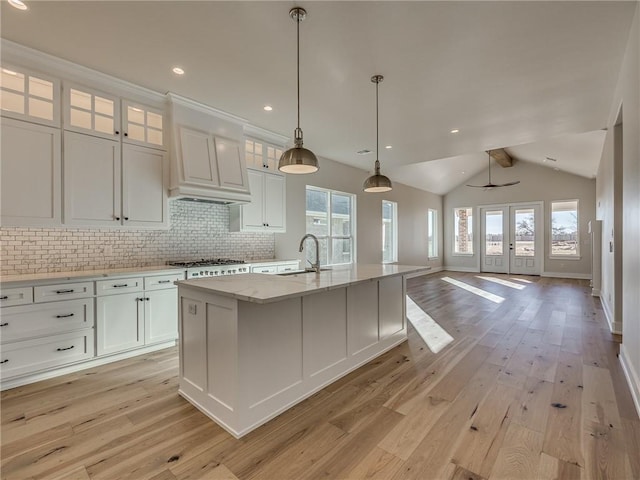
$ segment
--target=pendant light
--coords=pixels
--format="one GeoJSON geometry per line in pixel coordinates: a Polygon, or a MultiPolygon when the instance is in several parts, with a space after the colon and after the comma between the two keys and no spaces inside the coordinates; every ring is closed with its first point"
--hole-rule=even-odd
{"type": "Polygon", "coordinates": [[[363,190],[370,193],[381,192],[386,192],[392,190],[392,184],[389,178],[380,174],[379,149],[379,130],[378,123],[379,125],[378,114],[378,86],[380,82],[382,82],[384,77],[381,75],[375,75],[371,77],[371,82],[376,83],[376,150],[375,173],[364,181],[363,190]]]}
{"type": "Polygon", "coordinates": [[[297,28],[297,127],[294,132],[294,147],[289,149],[282,154],[279,160],[278,169],[284,173],[299,174],[305,174],[317,172],[319,168],[318,161],[314,153],[303,147],[303,133],[300,127],[300,52],[299,29],[300,24],[305,18],[307,13],[306,10],[300,7],[293,7],[289,13],[290,17],[296,22],[297,28]]]}

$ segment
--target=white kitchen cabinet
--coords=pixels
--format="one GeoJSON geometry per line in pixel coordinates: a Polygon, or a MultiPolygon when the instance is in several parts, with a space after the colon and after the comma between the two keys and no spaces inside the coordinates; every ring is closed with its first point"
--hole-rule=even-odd
{"type": "Polygon", "coordinates": [[[155,148],[163,149],[165,144],[164,131],[164,113],[159,109],[155,109],[142,104],[123,99],[121,103],[122,109],[122,141],[126,143],[155,148]]]}
{"type": "Polygon", "coordinates": [[[20,67],[3,63],[0,72],[0,113],[4,116],[51,126],[60,126],[60,81],[52,77],[20,67]]]}
{"type": "Polygon", "coordinates": [[[130,349],[136,348],[144,345],[144,314],[140,315],[140,306],[144,301],[144,296],[142,290],[138,292],[113,295],[99,296],[96,300],[96,324],[97,356],[121,352],[130,349]]]}
{"type": "Polygon", "coordinates": [[[114,140],[70,132],[65,132],[64,141],[64,225],[120,226],[145,227],[157,228],[166,227],[168,220],[168,205],[165,185],[167,174],[165,152],[135,145],[122,145],[122,158],[120,142],[114,140]]]}
{"type": "Polygon", "coordinates": [[[12,119],[2,118],[0,153],[2,160],[0,164],[1,191],[0,208],[2,224],[6,226],[59,226],[61,221],[61,135],[59,129],[12,119]]]}
{"type": "Polygon", "coordinates": [[[276,172],[279,160],[283,152],[283,147],[248,138],[245,141],[245,154],[246,164],[248,168],[254,168],[260,170],[264,169],[276,172]]]}
{"type": "Polygon", "coordinates": [[[145,345],[175,340],[178,336],[178,325],[177,318],[178,314],[177,297],[177,287],[159,290],[149,291],[145,292],[144,312],[145,334],[145,345]]]}
{"type": "Polygon", "coordinates": [[[181,183],[190,185],[194,187],[209,187],[220,188],[245,192],[249,190],[247,173],[239,143],[234,140],[210,134],[210,133],[183,126],[179,128],[181,168],[183,178],[181,183]]]}
{"type": "Polygon", "coordinates": [[[64,224],[71,225],[117,226],[122,224],[121,211],[121,166],[120,145],[119,141],[71,132],[65,132],[64,139],[64,224]]]}
{"type": "Polygon", "coordinates": [[[120,136],[120,118],[119,97],[86,87],[65,82],[63,92],[63,125],[65,130],[119,140],[120,136]]]}
{"type": "Polygon", "coordinates": [[[286,190],[285,177],[277,173],[248,169],[249,181],[251,192],[251,203],[244,205],[232,205],[230,209],[230,231],[281,232],[286,232],[286,190]]]}
{"type": "Polygon", "coordinates": [[[300,270],[300,264],[299,260],[285,260],[283,261],[275,260],[273,261],[254,263],[251,264],[251,273],[273,274],[284,273],[293,271],[300,270]]]}
{"type": "Polygon", "coordinates": [[[122,151],[122,211],[121,216],[123,225],[135,227],[152,227],[159,228],[168,226],[167,178],[168,174],[166,154],[162,151],[140,146],[123,144],[122,151]]]}

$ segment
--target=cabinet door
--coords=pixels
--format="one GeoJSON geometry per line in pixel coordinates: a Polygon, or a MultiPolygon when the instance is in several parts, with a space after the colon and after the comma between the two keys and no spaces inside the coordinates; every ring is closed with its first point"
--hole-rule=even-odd
{"type": "Polygon", "coordinates": [[[70,225],[121,225],[121,173],[120,146],[119,142],[91,136],[69,132],[64,133],[64,223],[70,225]]]}
{"type": "Polygon", "coordinates": [[[122,112],[123,142],[164,149],[163,120],[163,111],[125,100],[122,100],[122,112]]]}
{"type": "Polygon", "coordinates": [[[281,175],[265,173],[264,176],[264,219],[267,229],[273,231],[285,231],[286,226],[285,221],[286,216],[285,211],[286,206],[285,201],[285,177],[281,175]]]}
{"type": "Polygon", "coordinates": [[[61,217],[61,149],[59,129],[3,118],[2,122],[0,148],[1,164],[1,194],[0,207],[2,224],[17,226],[31,225],[38,226],[51,226],[60,225],[61,217]]]}
{"type": "Polygon", "coordinates": [[[122,199],[123,203],[122,212],[124,225],[144,227],[162,227],[167,225],[167,212],[168,206],[166,188],[166,161],[164,152],[144,147],[123,144],[122,153],[122,199]]]}
{"type": "Polygon", "coordinates": [[[214,137],[215,149],[219,178],[220,186],[226,188],[243,191],[248,191],[247,169],[242,154],[240,142],[220,137],[214,137]]]}
{"type": "Polygon", "coordinates": [[[169,289],[150,291],[145,291],[145,300],[144,304],[145,308],[145,344],[150,344],[167,341],[175,340],[178,336],[178,312],[177,299],[178,297],[177,288],[171,288],[169,289]]]}
{"type": "Polygon", "coordinates": [[[60,126],[59,110],[60,106],[60,83],[57,79],[27,70],[21,67],[15,67],[4,64],[0,71],[0,108],[2,115],[53,126],[60,126]]]}
{"type": "Polygon", "coordinates": [[[212,137],[207,133],[185,127],[180,127],[181,156],[182,164],[182,172],[185,182],[198,186],[219,186],[218,172],[215,161],[215,151],[212,137]]]}
{"type": "Polygon", "coordinates": [[[145,297],[142,292],[135,293],[97,297],[96,302],[97,311],[96,320],[97,355],[102,355],[115,353],[144,345],[144,301],[140,300],[145,297]]]}
{"type": "Polygon", "coordinates": [[[119,124],[119,101],[115,96],[80,86],[66,83],[64,87],[64,100],[63,104],[64,118],[64,129],[72,131],[94,135],[112,139],[120,137],[119,124]]]}
{"type": "Polygon", "coordinates": [[[264,188],[262,172],[248,170],[248,176],[251,195],[251,202],[241,206],[242,210],[242,215],[243,229],[257,229],[264,230],[263,210],[264,188]]]}

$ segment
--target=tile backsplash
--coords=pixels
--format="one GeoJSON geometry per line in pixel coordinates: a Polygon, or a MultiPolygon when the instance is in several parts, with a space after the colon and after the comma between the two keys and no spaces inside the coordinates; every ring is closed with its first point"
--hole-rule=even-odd
{"type": "Polygon", "coordinates": [[[249,261],[275,258],[274,233],[245,233],[229,232],[229,207],[222,205],[172,200],[169,202],[170,230],[78,228],[32,228],[0,227],[0,273],[4,275],[23,274],[158,265],[171,260],[188,260],[206,258],[231,258],[249,261]]]}

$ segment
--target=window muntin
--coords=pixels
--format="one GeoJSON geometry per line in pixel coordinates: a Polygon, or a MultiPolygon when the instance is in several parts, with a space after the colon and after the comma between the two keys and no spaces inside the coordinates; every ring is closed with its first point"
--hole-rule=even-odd
{"type": "Polygon", "coordinates": [[[382,251],[383,263],[392,263],[398,261],[398,256],[397,233],[398,229],[397,208],[397,203],[395,202],[382,200],[382,251]]]}
{"type": "Polygon", "coordinates": [[[428,258],[438,258],[437,225],[437,210],[432,209],[428,209],[427,216],[427,254],[428,258]]]}
{"type": "Polygon", "coordinates": [[[245,141],[245,158],[247,166],[253,168],[265,168],[276,171],[279,160],[282,155],[283,151],[280,147],[256,140],[247,138],[245,141]]]}
{"type": "MultiPolygon", "coordinates": [[[[306,186],[306,232],[314,235],[319,239],[321,265],[333,265],[354,263],[355,259],[355,195],[310,186],[306,186]]],[[[315,262],[315,244],[308,240],[305,244],[306,257],[311,263],[315,262]]]]}
{"type": "Polygon", "coordinates": [[[30,73],[11,68],[1,67],[0,72],[0,110],[16,114],[20,116],[37,118],[52,123],[56,123],[56,115],[58,103],[58,96],[56,92],[58,83],[30,73]]]}
{"type": "Polygon", "coordinates": [[[470,207],[454,208],[454,254],[465,255],[473,255],[473,208],[470,207]]]}
{"type": "Polygon", "coordinates": [[[551,223],[550,230],[550,256],[565,257],[579,257],[579,241],[578,200],[568,200],[564,201],[556,201],[551,203],[551,212],[550,219],[551,223]]]}

